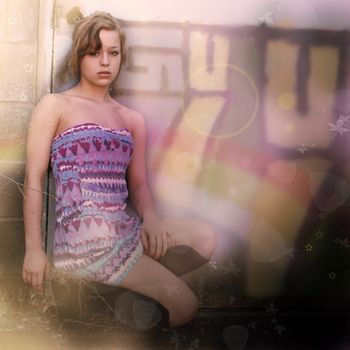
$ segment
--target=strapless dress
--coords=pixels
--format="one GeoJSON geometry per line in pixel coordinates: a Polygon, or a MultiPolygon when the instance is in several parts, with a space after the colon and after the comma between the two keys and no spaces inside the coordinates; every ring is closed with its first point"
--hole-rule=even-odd
{"type": "Polygon", "coordinates": [[[111,285],[118,285],[133,267],[144,251],[140,237],[140,232],[142,221],[138,216],[132,216],[127,213],[127,204],[128,190],[126,180],[126,171],[134,150],[133,140],[131,132],[125,128],[114,129],[90,122],[86,122],[72,127],[57,135],[52,141],[50,161],[55,183],[55,206],[56,220],[52,251],[54,270],[65,272],[84,279],[111,285]]]}

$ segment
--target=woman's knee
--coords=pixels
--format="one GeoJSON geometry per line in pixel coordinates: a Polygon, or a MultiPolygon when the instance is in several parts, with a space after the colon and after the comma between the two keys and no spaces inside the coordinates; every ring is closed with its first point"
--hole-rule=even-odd
{"type": "Polygon", "coordinates": [[[218,235],[216,230],[212,225],[208,224],[203,224],[201,228],[201,236],[199,244],[201,245],[201,252],[203,256],[209,260],[214,253],[217,247],[218,243],[218,235]]]}

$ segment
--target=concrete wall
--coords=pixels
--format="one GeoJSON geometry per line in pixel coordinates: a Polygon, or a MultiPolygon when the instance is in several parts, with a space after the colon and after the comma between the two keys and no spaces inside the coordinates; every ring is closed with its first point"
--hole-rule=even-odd
{"type": "Polygon", "coordinates": [[[22,207],[22,188],[25,164],[25,141],[30,114],[39,96],[50,90],[51,46],[52,29],[51,22],[51,1],[27,0],[5,0],[0,2],[0,50],[1,54],[0,65],[0,166],[0,275],[13,276],[20,275],[24,249],[22,207]]]}

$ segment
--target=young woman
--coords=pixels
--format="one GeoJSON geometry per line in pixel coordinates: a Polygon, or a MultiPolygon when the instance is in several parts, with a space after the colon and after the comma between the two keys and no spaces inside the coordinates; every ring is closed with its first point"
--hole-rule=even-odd
{"type": "Polygon", "coordinates": [[[48,278],[49,266],[48,259],[41,242],[42,194],[43,184],[49,164],[51,164],[56,186],[56,225],[54,237],[53,256],[54,269],[92,281],[123,287],[155,299],[169,311],[169,326],[176,326],[191,320],[198,307],[198,300],[189,287],[177,276],[158,262],[174,247],[184,245],[191,247],[202,259],[201,264],[209,260],[217,245],[217,237],[211,226],[192,220],[160,219],[155,211],[150,191],[147,184],[145,165],[145,123],[141,114],[122,105],[110,96],[110,89],[125,61],[125,36],[116,19],[109,14],[100,12],[84,18],[76,25],[68,67],[77,84],[72,88],[61,93],[49,94],[42,98],[32,113],[27,140],[24,207],[25,239],[26,250],[23,267],[23,279],[39,291],[43,291],[44,280],[48,278]],[[128,196],[139,217],[127,216],[125,201],[128,196]],[[173,288],[176,293],[169,293],[169,288],[173,288]]]}

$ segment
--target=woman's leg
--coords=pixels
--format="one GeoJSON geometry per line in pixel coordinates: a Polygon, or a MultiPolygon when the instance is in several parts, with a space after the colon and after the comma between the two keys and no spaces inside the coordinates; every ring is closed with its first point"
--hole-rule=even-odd
{"type": "Polygon", "coordinates": [[[166,219],[165,221],[168,225],[170,229],[175,235],[177,243],[175,247],[168,249],[166,254],[157,261],[178,276],[183,275],[199,267],[208,262],[215,251],[218,239],[215,231],[213,227],[200,221],[192,220],[188,220],[166,219]]]}
{"type": "Polygon", "coordinates": [[[119,285],[119,286],[139,293],[147,296],[157,301],[165,307],[169,312],[169,326],[174,327],[186,323],[192,318],[198,309],[198,299],[189,287],[184,282],[158,262],[143,254],[138,260],[132,269],[119,285]]]}

